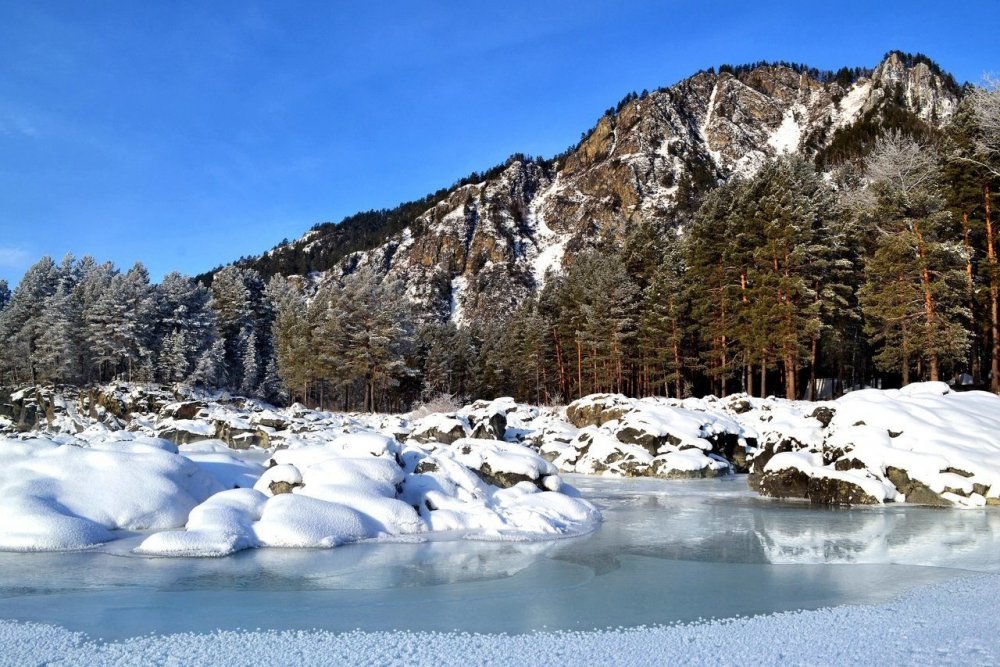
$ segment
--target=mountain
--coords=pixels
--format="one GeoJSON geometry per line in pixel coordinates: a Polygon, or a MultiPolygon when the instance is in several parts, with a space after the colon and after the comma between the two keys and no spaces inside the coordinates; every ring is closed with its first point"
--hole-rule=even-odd
{"type": "Polygon", "coordinates": [[[361,213],[336,224],[321,224],[296,241],[284,243],[261,256],[238,261],[267,274],[308,274],[313,282],[335,279],[366,264],[405,281],[409,294],[430,317],[462,323],[503,314],[543,285],[548,271],[558,271],[583,249],[622,242],[629,228],[656,220],[681,231],[685,217],[702,193],[729,178],[753,175],[769,158],[789,151],[809,156],[825,171],[864,155],[878,133],[889,127],[917,133],[933,132],[953,116],[962,93],[955,80],[925,56],[890,52],[876,68],[823,72],[800,65],[764,63],[702,71],[670,87],[628,96],[607,112],[576,146],[551,160],[534,159],[519,155],[483,174],[475,174],[451,187],[391,210],[361,213]]]}

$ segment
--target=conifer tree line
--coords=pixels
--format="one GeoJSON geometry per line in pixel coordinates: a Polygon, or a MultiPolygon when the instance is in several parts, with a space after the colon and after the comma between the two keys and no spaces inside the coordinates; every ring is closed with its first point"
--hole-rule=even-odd
{"type": "Polygon", "coordinates": [[[140,263],[125,271],[90,258],[43,259],[30,268],[13,291],[0,281],[0,384],[104,382],[111,379],[199,385],[269,400],[348,410],[404,410],[415,402],[447,393],[464,399],[508,395],[533,403],[566,401],[594,392],[676,396],[745,393],[811,398],[817,378],[837,378],[844,388],[882,380],[890,386],[921,380],[948,380],[962,373],[995,392],[1000,388],[1000,287],[994,194],[1000,186],[1000,91],[995,87],[971,90],[945,132],[884,133],[867,155],[825,173],[800,156],[784,155],[765,164],[752,178],[734,178],[702,194],[694,206],[632,226],[624,239],[604,239],[572,257],[514,312],[461,327],[433,319],[413,306],[405,285],[368,267],[315,282],[296,276],[264,279],[251,267],[230,266],[215,272],[210,285],[173,273],[155,285],[140,263]]]}

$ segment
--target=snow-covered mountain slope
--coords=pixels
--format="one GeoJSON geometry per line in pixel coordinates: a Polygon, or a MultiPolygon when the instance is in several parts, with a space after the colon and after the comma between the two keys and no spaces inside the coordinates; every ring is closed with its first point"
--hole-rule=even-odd
{"type": "MultiPolygon", "coordinates": [[[[772,65],[701,72],[673,86],[624,100],[615,113],[606,113],[579,145],[564,155],[549,161],[514,159],[485,178],[428,198],[429,206],[406,224],[393,220],[390,229],[401,228],[370,248],[344,255],[333,268],[312,278],[319,282],[369,264],[384,273],[404,279],[413,297],[431,317],[462,323],[507,311],[543,285],[547,271],[563,269],[578,252],[602,240],[620,243],[630,228],[650,219],[671,220],[685,207],[691,194],[735,175],[752,175],[767,159],[789,151],[814,157],[854,124],[875,119],[889,106],[935,127],[947,122],[957,108],[959,91],[953,80],[925,60],[891,52],[872,72],[830,77],[799,67],[772,65]]],[[[344,245],[343,231],[328,225],[274,251],[287,255],[338,256],[337,245],[344,245]]]]}

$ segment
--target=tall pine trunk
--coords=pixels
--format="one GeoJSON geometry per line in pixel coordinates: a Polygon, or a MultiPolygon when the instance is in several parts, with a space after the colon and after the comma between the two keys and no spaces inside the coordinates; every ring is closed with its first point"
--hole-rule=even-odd
{"type": "Polygon", "coordinates": [[[576,340],[577,356],[578,394],[578,398],[583,398],[582,366],[582,348],[580,339],[577,336],[576,340]]]}
{"type": "MultiPolygon", "coordinates": [[[[919,225],[915,221],[914,230],[918,243],[918,252],[921,263],[921,277],[924,294],[924,304],[927,332],[929,336],[933,335],[935,324],[935,310],[931,286],[931,281],[924,239],[919,229],[919,225]]],[[[930,381],[939,381],[938,353],[936,349],[931,349],[928,354],[930,381]]]]}
{"type": "Polygon", "coordinates": [[[997,260],[991,216],[991,195],[989,186],[987,182],[983,187],[985,212],[985,223],[987,242],[987,252],[989,267],[992,348],[991,353],[991,371],[990,390],[994,393],[1000,393],[1000,311],[998,301],[1000,301],[1000,285],[998,285],[997,260]]]}
{"type": "Polygon", "coordinates": [[[816,397],[816,369],[818,354],[818,336],[813,335],[811,341],[810,364],[809,384],[807,389],[808,393],[808,400],[813,401],[816,397]]]}
{"type": "Polygon", "coordinates": [[[570,395],[569,382],[562,354],[561,343],[557,328],[553,325],[552,331],[560,380],[560,386],[564,397],[568,398],[570,395]]]}

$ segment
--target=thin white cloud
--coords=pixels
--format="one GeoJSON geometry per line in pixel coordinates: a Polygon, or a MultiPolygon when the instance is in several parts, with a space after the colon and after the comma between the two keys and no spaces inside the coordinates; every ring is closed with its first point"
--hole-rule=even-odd
{"type": "Polygon", "coordinates": [[[30,137],[34,137],[38,136],[38,131],[36,126],[23,116],[8,113],[0,115],[0,134],[4,134],[11,135],[15,134],[30,137]]]}
{"type": "Polygon", "coordinates": [[[6,247],[0,246],[0,267],[14,269],[18,269],[26,267],[30,263],[31,256],[29,252],[23,249],[14,247],[6,247]]]}

